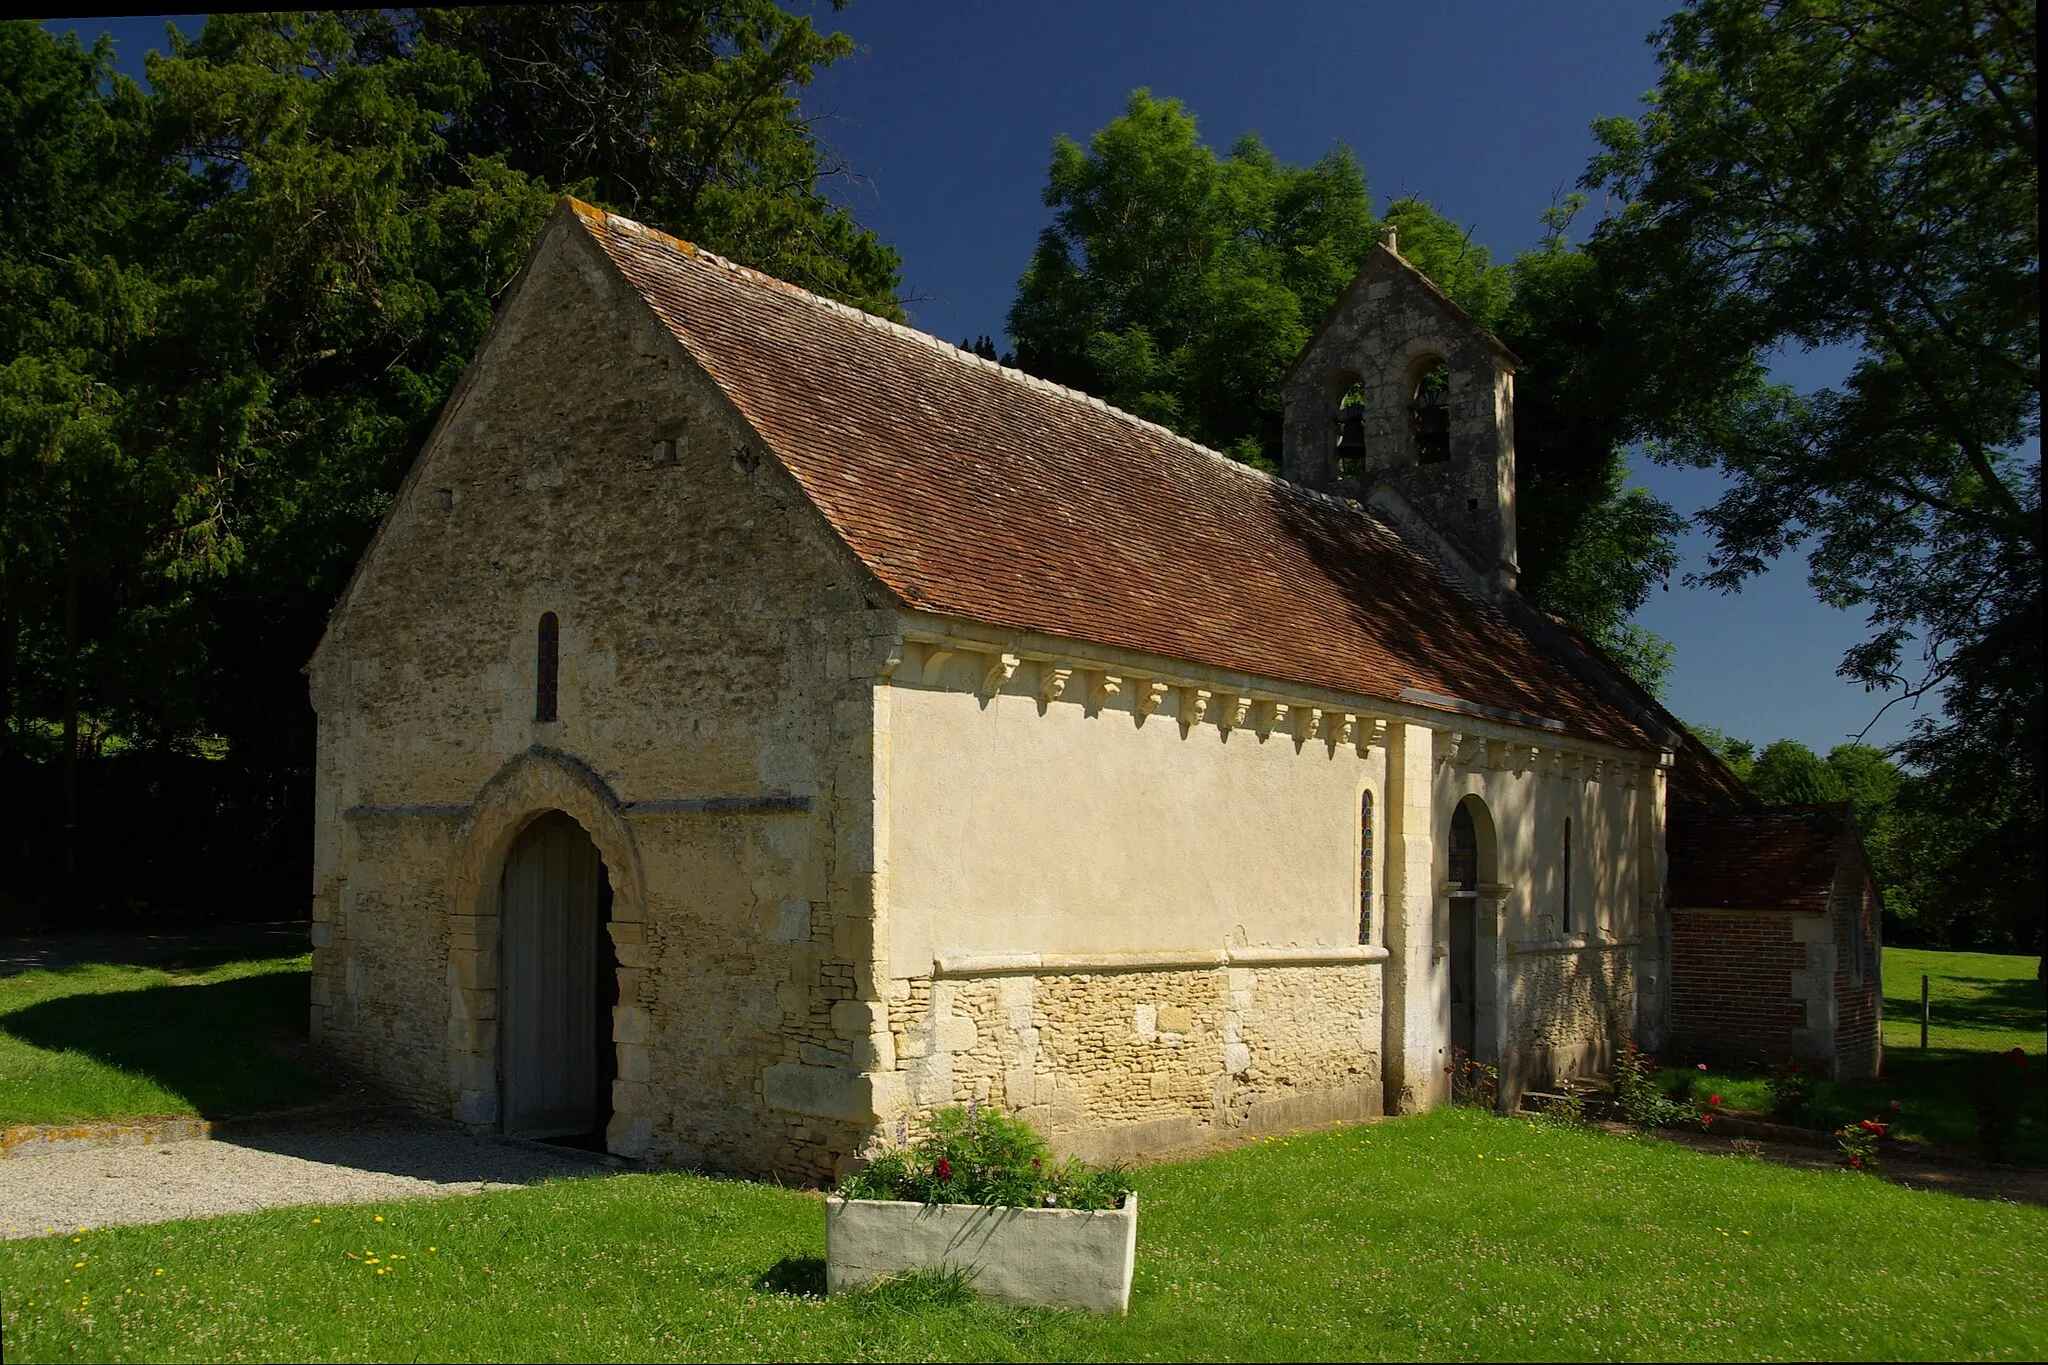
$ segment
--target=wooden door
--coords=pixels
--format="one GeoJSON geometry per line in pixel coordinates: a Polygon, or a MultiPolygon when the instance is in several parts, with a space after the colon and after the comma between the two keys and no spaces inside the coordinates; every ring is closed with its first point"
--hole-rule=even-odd
{"type": "Polygon", "coordinates": [[[502,981],[499,1027],[503,1132],[533,1138],[581,1135],[600,1129],[610,1114],[601,1111],[598,1051],[610,1041],[599,1036],[600,907],[605,875],[598,851],[584,830],[569,816],[556,811],[540,818],[520,836],[506,861],[501,887],[502,981]]]}
{"type": "Polygon", "coordinates": [[[1468,1055],[1474,1052],[1475,1024],[1475,899],[1465,896],[1454,896],[1450,902],[1449,966],[1451,1007],[1451,1040],[1453,1047],[1463,1049],[1468,1055]]]}

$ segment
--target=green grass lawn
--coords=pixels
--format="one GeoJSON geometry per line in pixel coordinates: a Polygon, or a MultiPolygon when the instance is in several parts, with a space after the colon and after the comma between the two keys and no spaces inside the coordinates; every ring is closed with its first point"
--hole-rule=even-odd
{"type": "Polygon", "coordinates": [[[303,956],[230,962],[187,970],[98,964],[0,978],[0,1125],[259,1113],[315,1098],[324,1088],[316,1071],[271,1046],[306,1038],[310,959],[303,956]]]}
{"type": "Polygon", "coordinates": [[[685,1175],[628,1175],[439,1201],[288,1211],[0,1244],[0,1307],[7,1359],[825,1359],[1830,1358],[2039,1358],[2048,1342],[2048,1210],[1912,1191],[1873,1178],[1701,1154],[1663,1142],[1456,1111],[1325,1131],[1141,1172],[1141,1243],[1130,1317],[1116,1320],[943,1301],[907,1291],[822,1299],[823,1207],[816,1194],[685,1175]]]}
{"type": "MultiPolygon", "coordinates": [[[[2045,1073],[2042,992],[2036,977],[2037,957],[1892,948],[1883,949],[1885,1004],[1883,1076],[1874,1082],[1821,1082],[1804,1122],[1827,1130],[1873,1115],[1892,1121],[1896,1136],[1962,1148],[1976,1148],[1979,1139],[1973,1096],[1977,1070],[1988,1056],[2017,1046],[2027,1053],[2038,1078],[2045,1073]],[[1920,977],[1929,975],[1932,1012],[1929,1050],[1919,1049],[1920,977]]],[[[1772,1106],[1763,1072],[1711,1070],[1696,1082],[1699,1095],[1719,1093],[1726,1107],[1766,1113],[1772,1106]]],[[[2048,1162],[2048,1093],[2037,1087],[2022,1113],[2019,1132],[2007,1155],[2012,1159],[2048,1162]]]]}

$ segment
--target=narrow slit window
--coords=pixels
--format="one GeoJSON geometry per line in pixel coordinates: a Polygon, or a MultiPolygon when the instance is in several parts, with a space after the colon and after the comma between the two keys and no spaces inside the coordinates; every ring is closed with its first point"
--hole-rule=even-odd
{"type": "Polygon", "coordinates": [[[1574,931],[1573,906],[1572,823],[1568,816],[1564,822],[1562,856],[1562,914],[1561,921],[1563,932],[1568,934],[1574,931]]]}
{"type": "Polygon", "coordinates": [[[1368,790],[1361,794],[1360,822],[1359,944],[1372,943],[1374,925],[1374,805],[1372,793],[1368,790]]]}
{"type": "Polygon", "coordinates": [[[537,638],[535,719],[539,722],[555,722],[558,716],[559,652],[559,624],[555,612],[543,613],[538,625],[537,638]]]}

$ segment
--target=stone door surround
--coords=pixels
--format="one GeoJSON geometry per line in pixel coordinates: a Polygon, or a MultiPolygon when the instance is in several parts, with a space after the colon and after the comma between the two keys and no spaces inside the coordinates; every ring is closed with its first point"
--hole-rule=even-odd
{"type": "Polygon", "coordinates": [[[537,746],[512,759],[483,785],[460,830],[451,869],[448,932],[448,1056],[457,1097],[452,1116],[472,1128],[494,1129],[500,1120],[498,1065],[498,1017],[501,958],[500,881],[507,856],[520,833],[540,815],[560,810],[581,824],[601,853],[612,892],[610,932],[619,954],[619,1005],[614,1015],[614,1038],[618,1053],[617,1092],[644,1085],[649,1072],[647,1010],[642,998],[645,976],[645,895],[640,856],[618,797],[596,772],[572,755],[537,746]]]}

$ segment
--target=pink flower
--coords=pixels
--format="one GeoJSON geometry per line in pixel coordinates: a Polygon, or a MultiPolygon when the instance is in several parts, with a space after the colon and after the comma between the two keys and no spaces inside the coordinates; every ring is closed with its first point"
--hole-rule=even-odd
{"type": "Polygon", "coordinates": [[[1697,1065],[1697,1070],[1704,1072],[1708,1070],[1707,1064],[1701,1063],[1697,1065]]]}
{"type": "Polygon", "coordinates": [[[1889,1107],[1895,1111],[1901,1110],[1901,1102],[1894,1098],[1890,1103],[1889,1107]]]}

